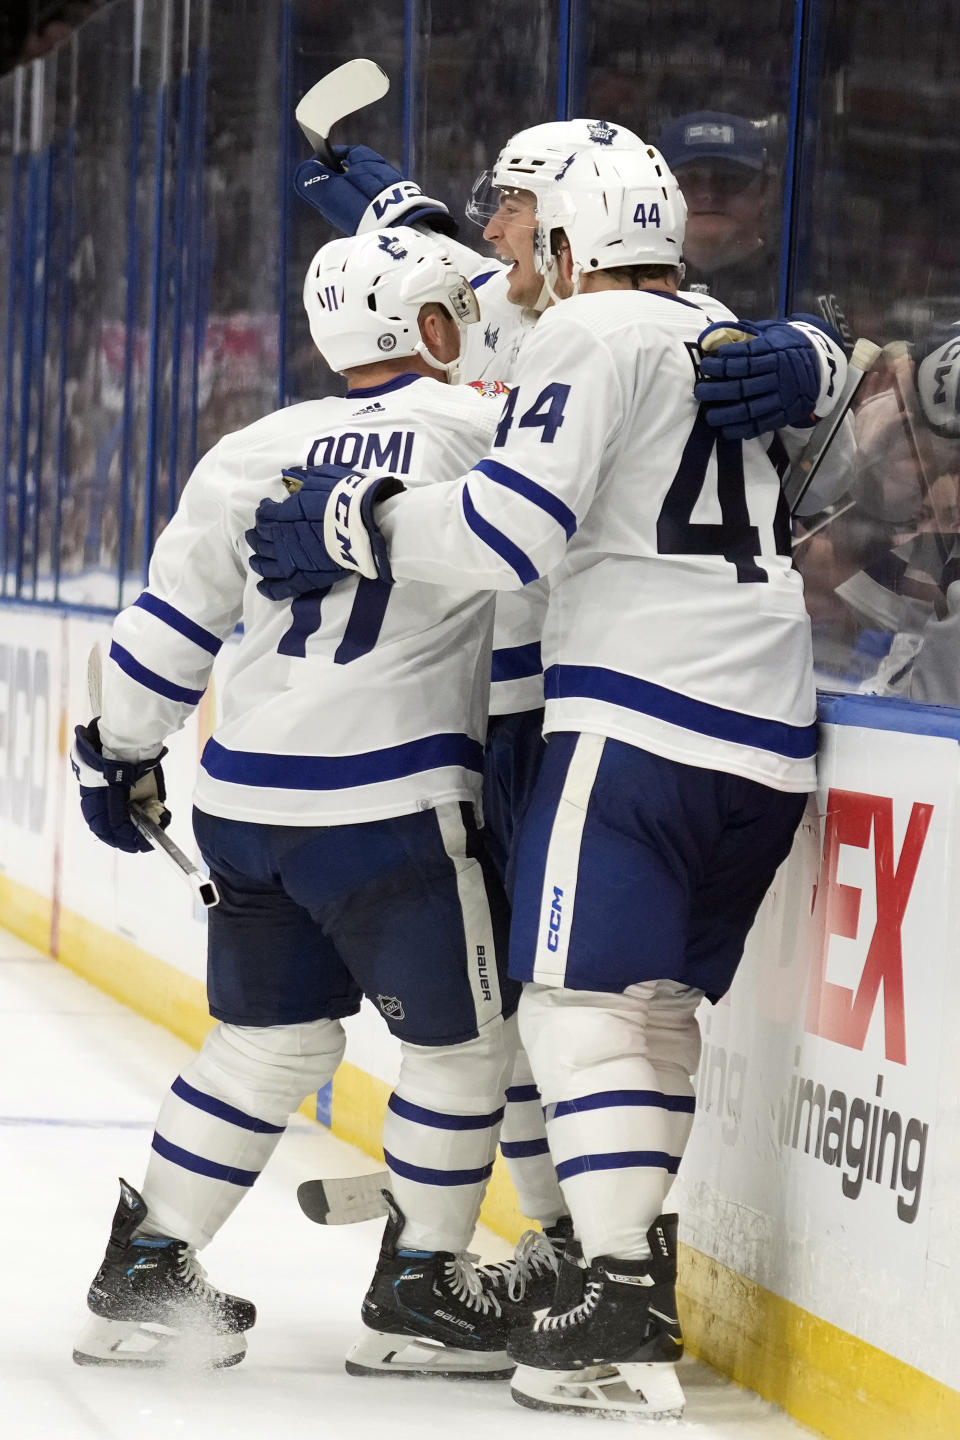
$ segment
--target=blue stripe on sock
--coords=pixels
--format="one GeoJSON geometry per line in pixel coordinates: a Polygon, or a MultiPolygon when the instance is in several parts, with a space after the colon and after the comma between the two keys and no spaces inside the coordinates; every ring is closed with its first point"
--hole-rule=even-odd
{"type": "Polygon", "coordinates": [[[453,1186],[478,1184],[488,1179],[492,1171],[492,1161],[479,1169],[442,1171],[416,1166],[403,1161],[384,1150],[385,1160],[390,1170],[402,1177],[422,1184],[442,1186],[453,1186]]]}
{"type": "Polygon", "coordinates": [[[186,1102],[199,1109],[229,1123],[254,1133],[271,1134],[283,1134],[286,1127],[275,1125],[249,1115],[242,1111],[196,1089],[184,1080],[182,1076],[178,1076],[171,1088],[173,1093],[186,1102]]]}
{"type": "Polygon", "coordinates": [[[556,1168],[558,1179],[562,1181],[587,1172],[634,1168],[651,1168],[664,1169],[671,1174],[676,1174],[679,1164],[679,1157],[672,1157],[662,1152],[628,1151],[578,1156],[558,1164],[556,1168]]]}
{"type": "Polygon", "coordinates": [[[674,1096],[651,1090],[618,1090],[598,1093],[566,1101],[553,1103],[545,1107],[545,1117],[550,1120],[573,1114],[599,1109],[635,1106],[661,1108],[672,1112],[695,1113],[695,1099],[691,1096],[674,1096]]]}
{"type": "Polygon", "coordinates": [[[526,1158],[550,1153],[548,1143],[545,1139],[527,1141],[509,1142],[500,1141],[500,1149],[505,1159],[515,1159],[526,1158]]]}
{"type": "Polygon", "coordinates": [[[414,1104],[393,1093],[388,1102],[388,1109],[401,1117],[432,1128],[464,1131],[490,1129],[502,1120],[504,1111],[502,1107],[493,1113],[479,1116],[465,1115],[453,1115],[434,1111],[414,1104]]]}
{"type": "Polygon", "coordinates": [[[540,1093],[536,1084],[511,1086],[506,1089],[506,1098],[508,1102],[517,1103],[540,1100],[540,1093]]]}
{"type": "Polygon", "coordinates": [[[153,1150],[167,1160],[185,1169],[212,1179],[224,1181],[243,1187],[251,1187],[259,1176],[260,1171],[249,1171],[216,1163],[172,1144],[155,1132],[152,1141],[153,1150]]]}

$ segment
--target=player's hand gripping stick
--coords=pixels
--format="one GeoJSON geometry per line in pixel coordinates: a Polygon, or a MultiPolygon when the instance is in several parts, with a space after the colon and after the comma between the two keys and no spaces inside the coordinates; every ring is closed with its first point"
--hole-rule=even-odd
{"type": "MultiPolygon", "coordinates": [[[[198,869],[189,858],[165,832],[161,824],[152,817],[144,805],[130,799],[125,807],[130,825],[149,847],[158,851],[186,878],[195,896],[205,908],[211,908],[219,903],[219,895],[215,883],[198,869]]],[[[93,645],[88,660],[88,691],[91,707],[96,717],[101,712],[102,690],[102,663],[99,645],[93,645]]],[[[139,847],[124,845],[119,847],[131,850],[139,847]]],[[[159,774],[159,756],[155,768],[159,774]]],[[[87,732],[95,727],[89,726],[87,732]]]]}

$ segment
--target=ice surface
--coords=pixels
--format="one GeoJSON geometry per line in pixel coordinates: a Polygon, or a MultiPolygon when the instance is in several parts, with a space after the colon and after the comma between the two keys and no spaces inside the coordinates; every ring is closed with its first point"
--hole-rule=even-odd
{"type": "MultiPolygon", "coordinates": [[[[129,1372],[77,1367],[71,1361],[72,1342],[83,1319],[85,1292],[101,1258],[117,1196],[117,1175],[140,1184],[154,1119],[162,1095],[189,1054],[187,1047],[0,930],[0,1268],[5,1334],[0,1341],[0,1432],[12,1440],[208,1440],[214,1434],[240,1440],[418,1440],[448,1434],[460,1440],[550,1440],[595,1435],[594,1419],[541,1414],[518,1408],[502,1383],[350,1378],[343,1369],[343,1355],[357,1329],[360,1301],[374,1267],[381,1222],[325,1230],[302,1217],[294,1195],[299,1181],[320,1174],[352,1174],[375,1168],[375,1162],[298,1116],[265,1173],[203,1258],[214,1283],[255,1300],[259,1313],[246,1359],[236,1369],[200,1376],[154,1371],[129,1372]]],[[[657,1427],[656,1434],[703,1440],[796,1440],[808,1432],[756,1397],[691,1361],[681,1367],[688,1408],[683,1420],[657,1427]]],[[[504,1241],[481,1229],[475,1245],[489,1260],[509,1253],[504,1241]]],[[[603,1435],[638,1433],[621,1427],[603,1435]]]]}

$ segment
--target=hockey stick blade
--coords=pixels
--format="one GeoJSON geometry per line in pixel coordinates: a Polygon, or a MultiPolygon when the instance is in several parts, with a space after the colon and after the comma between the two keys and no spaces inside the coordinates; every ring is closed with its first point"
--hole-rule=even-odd
{"type": "Polygon", "coordinates": [[[867,338],[859,338],[855,344],[849,361],[846,382],[834,409],[815,426],[802,454],[791,466],[782,483],[783,492],[791,514],[795,513],[837,435],[862,383],[881,353],[881,348],[867,338]]]}
{"type": "Polygon", "coordinates": [[[382,1192],[389,1187],[389,1173],[385,1170],[370,1174],[346,1178],[332,1178],[307,1181],[300,1184],[297,1191],[298,1201],[304,1214],[315,1223],[327,1225],[343,1225],[385,1216],[388,1211],[382,1192]]]}
{"type": "Polygon", "coordinates": [[[389,92],[390,80],[378,64],[368,59],[358,58],[345,63],[325,76],[302,97],[296,108],[295,117],[308,142],[326,164],[336,164],[327,139],[332,127],[344,118],[382,98],[389,92]]]}

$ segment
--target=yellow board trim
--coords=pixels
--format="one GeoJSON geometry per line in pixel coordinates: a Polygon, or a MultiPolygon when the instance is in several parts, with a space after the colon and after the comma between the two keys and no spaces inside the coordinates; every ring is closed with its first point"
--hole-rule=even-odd
{"type": "MultiPolygon", "coordinates": [[[[681,1317],[689,1350],[714,1368],[777,1405],[800,1422],[835,1440],[956,1440],[960,1433],[960,1393],[748,1280],[704,1254],[681,1245],[681,1317]]],[[[211,1026],[203,984],[75,913],[63,910],[59,917],[59,961],[148,1020],[162,1025],[196,1048],[211,1026]]],[[[380,1134],[390,1085],[344,1062],[333,1079],[332,1132],[381,1160],[380,1134]]],[[[50,900],[0,874],[0,924],[49,955],[52,915],[50,900]]],[[[528,1223],[518,1210],[516,1196],[502,1161],[498,1160],[480,1218],[492,1229],[514,1243],[528,1223]]],[[[315,1119],[315,1103],[311,1097],[301,1109],[315,1119]]]]}

